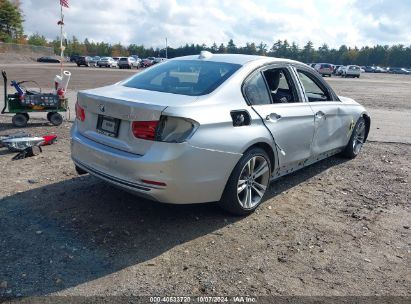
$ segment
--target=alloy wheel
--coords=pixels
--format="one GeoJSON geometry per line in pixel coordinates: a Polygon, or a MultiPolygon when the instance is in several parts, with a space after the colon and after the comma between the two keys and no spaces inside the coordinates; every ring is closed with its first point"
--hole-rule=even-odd
{"type": "Polygon", "coordinates": [[[270,174],[270,170],[269,165],[266,159],[262,156],[257,155],[250,158],[243,168],[239,176],[237,184],[237,198],[240,205],[245,209],[251,209],[260,203],[264,195],[268,185],[269,181],[270,174]]]}
{"type": "Polygon", "coordinates": [[[353,150],[356,155],[359,154],[360,151],[365,140],[365,125],[364,121],[360,121],[355,131],[353,143],[353,150]]]}

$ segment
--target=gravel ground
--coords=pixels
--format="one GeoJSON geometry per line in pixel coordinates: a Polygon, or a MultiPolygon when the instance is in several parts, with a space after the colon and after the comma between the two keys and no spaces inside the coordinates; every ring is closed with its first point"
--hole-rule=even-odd
{"type": "Polygon", "coordinates": [[[2,150],[0,157],[0,167],[3,174],[0,207],[0,279],[1,283],[0,296],[39,295],[54,293],[61,295],[185,295],[189,294],[314,295],[410,295],[411,286],[410,267],[410,174],[411,151],[409,145],[368,143],[359,157],[351,162],[335,156],[273,183],[266,201],[256,213],[246,218],[232,217],[222,212],[216,204],[181,206],[165,205],[138,198],[108,185],[91,176],[77,176],[70,160],[69,149],[69,123],[53,128],[39,120],[29,131],[41,134],[53,132],[60,137],[55,145],[45,147],[39,156],[11,162],[12,154],[2,150]]]}
{"type": "MultiPolygon", "coordinates": [[[[410,252],[411,196],[410,188],[411,160],[411,145],[368,142],[359,157],[350,161],[335,156],[285,177],[271,184],[267,200],[254,214],[244,218],[231,216],[221,211],[217,204],[179,206],[160,204],[136,197],[108,185],[91,176],[77,176],[70,159],[69,146],[70,121],[54,128],[41,119],[32,119],[28,132],[35,134],[58,134],[59,141],[53,145],[44,147],[43,153],[38,156],[11,162],[13,154],[4,149],[0,149],[0,168],[3,178],[0,193],[0,300],[5,297],[40,295],[234,295],[316,295],[320,296],[373,295],[396,295],[411,296],[410,252]]],[[[99,85],[131,74],[123,71],[112,70],[96,73],[91,69],[85,69],[73,84],[77,90],[92,83],[99,85]],[[90,79],[87,73],[94,73],[97,80],[90,79]]],[[[409,109],[409,99],[404,100],[408,88],[405,83],[397,94],[404,97],[387,101],[368,96],[365,100],[396,109],[409,109]]],[[[353,90],[351,96],[380,85],[377,74],[375,79],[359,78],[366,88],[353,90]]],[[[0,116],[0,135],[14,132],[9,117],[0,116]]],[[[358,79],[328,79],[337,90],[348,90],[348,84],[358,79]]],[[[56,74],[55,67],[46,65],[38,72],[56,74]]],[[[48,76],[39,79],[45,85],[48,76]]]]}
{"type": "Polygon", "coordinates": [[[411,108],[411,75],[381,74],[363,73],[359,79],[355,78],[349,78],[347,79],[338,77],[326,78],[326,79],[339,95],[352,97],[363,105],[369,108],[387,109],[394,110],[404,109],[410,112],[411,108]]]}

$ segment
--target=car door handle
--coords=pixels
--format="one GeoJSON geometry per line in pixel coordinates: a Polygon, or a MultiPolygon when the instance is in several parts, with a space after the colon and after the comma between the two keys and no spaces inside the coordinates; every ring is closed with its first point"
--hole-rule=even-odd
{"type": "Polygon", "coordinates": [[[266,116],[266,120],[271,121],[269,120],[273,121],[276,121],[282,118],[282,116],[276,113],[272,113],[266,116]]]}
{"type": "Polygon", "coordinates": [[[315,113],[315,117],[316,119],[320,119],[322,118],[326,119],[326,114],[324,112],[320,111],[319,111],[315,113]]]}

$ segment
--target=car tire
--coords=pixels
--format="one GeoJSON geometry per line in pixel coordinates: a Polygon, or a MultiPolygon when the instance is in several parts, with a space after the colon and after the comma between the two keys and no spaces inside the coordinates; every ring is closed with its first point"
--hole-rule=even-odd
{"type": "Polygon", "coordinates": [[[365,121],[363,117],[360,117],[356,123],[354,127],[349,141],[347,145],[341,154],[345,157],[352,159],[356,157],[359,154],[364,143],[366,138],[366,125],[365,121]]]}
{"type": "Polygon", "coordinates": [[[78,64],[76,65],[79,67],[82,65],[78,64]]]}
{"type": "Polygon", "coordinates": [[[27,113],[16,113],[12,118],[12,122],[15,127],[22,128],[27,126],[28,119],[26,115],[25,114],[27,113]]]}
{"type": "Polygon", "coordinates": [[[236,165],[231,174],[226,185],[222,198],[220,202],[220,206],[227,211],[233,214],[242,216],[250,214],[263,202],[264,196],[268,188],[271,174],[271,164],[270,159],[267,154],[263,149],[255,147],[246,151],[236,165]]]}
{"type": "Polygon", "coordinates": [[[63,116],[56,112],[51,112],[49,119],[50,123],[51,123],[55,126],[57,126],[61,125],[63,121],[63,116]]]}

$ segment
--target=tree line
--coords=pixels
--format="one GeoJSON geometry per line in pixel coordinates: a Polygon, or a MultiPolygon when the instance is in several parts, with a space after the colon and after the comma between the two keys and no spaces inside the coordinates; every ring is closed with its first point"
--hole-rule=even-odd
{"type": "MultiPolygon", "coordinates": [[[[393,66],[411,67],[411,45],[407,46],[400,44],[390,46],[386,45],[365,46],[360,48],[342,45],[338,48],[330,48],[326,43],[315,49],[313,42],[309,41],[302,47],[296,43],[285,40],[277,40],[270,46],[262,42],[258,43],[248,42],[242,46],[237,46],[232,39],[226,44],[222,43],[218,46],[215,42],[211,45],[188,44],[175,48],[167,47],[167,58],[198,54],[203,50],[207,50],[213,53],[225,53],[244,54],[268,56],[291,59],[307,63],[322,62],[347,65],[347,64],[393,66]]],[[[23,15],[20,8],[19,1],[0,0],[0,41],[43,46],[53,47],[55,54],[60,54],[60,41],[58,37],[51,41],[39,33],[35,33],[29,36],[24,35],[23,28],[23,15]]],[[[75,36],[65,40],[65,56],[73,55],[108,56],[116,57],[121,56],[137,55],[143,58],[148,57],[166,57],[166,52],[165,48],[146,47],[141,44],[124,45],[120,43],[113,44],[105,42],[95,42],[88,39],[81,41],[75,36]]]]}
{"type": "MultiPolygon", "coordinates": [[[[270,47],[266,44],[262,42],[258,44],[253,42],[249,42],[242,46],[237,46],[231,38],[226,45],[222,43],[218,46],[215,42],[211,46],[195,44],[188,44],[176,48],[168,47],[167,52],[168,58],[199,54],[203,49],[215,53],[227,53],[257,55],[291,59],[307,63],[322,62],[347,65],[347,64],[368,65],[411,67],[411,46],[405,46],[401,44],[389,46],[385,45],[366,46],[359,48],[342,45],[338,48],[330,48],[326,43],[316,49],[312,42],[308,41],[302,48],[295,42],[290,43],[286,40],[277,40],[270,47]]],[[[116,56],[122,56],[137,55],[142,58],[151,57],[166,57],[166,52],[165,48],[147,48],[143,45],[132,44],[125,46],[120,43],[114,44],[103,42],[90,42],[87,38],[81,43],[76,37],[72,37],[72,39],[66,40],[65,55],[116,56]]],[[[40,35],[42,43],[38,44],[38,34],[34,34],[28,39],[31,44],[53,46],[56,54],[59,54],[60,40],[56,39],[50,42],[40,35]]]]}

